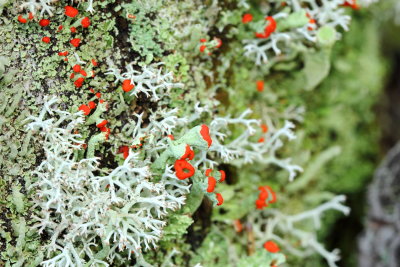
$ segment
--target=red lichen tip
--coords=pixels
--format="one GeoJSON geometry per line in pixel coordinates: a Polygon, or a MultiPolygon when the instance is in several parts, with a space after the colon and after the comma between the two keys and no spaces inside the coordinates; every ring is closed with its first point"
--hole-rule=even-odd
{"type": "Polygon", "coordinates": [[[92,109],[96,108],[96,106],[95,102],[91,101],[89,103],[88,101],[88,106],[92,109]]]}
{"type": "Polygon", "coordinates": [[[205,175],[207,176],[211,175],[209,174],[214,170],[210,169],[208,169],[205,171],[205,175]]]}
{"type": "Polygon", "coordinates": [[[216,197],[217,201],[218,201],[217,206],[219,206],[223,204],[224,200],[221,194],[220,193],[216,193],[216,197]]]}
{"type": "Polygon", "coordinates": [[[127,80],[124,80],[122,84],[122,88],[124,92],[128,92],[132,90],[135,86],[133,83],[132,84],[130,79],[125,79],[127,80]]]}
{"type": "Polygon", "coordinates": [[[186,145],[185,152],[180,159],[187,159],[192,160],[194,158],[195,154],[194,152],[189,145],[186,145]]]}
{"type": "Polygon", "coordinates": [[[39,24],[41,27],[45,27],[49,25],[50,24],[50,20],[46,19],[41,19],[39,22],[39,24]]]}
{"type": "Polygon", "coordinates": [[[81,68],[81,66],[77,64],[73,66],[73,71],[77,73],[80,72],[81,68]]]}
{"type": "Polygon", "coordinates": [[[201,45],[199,49],[201,51],[199,52],[204,52],[206,48],[206,46],[205,45],[201,45]]]}
{"type": "Polygon", "coordinates": [[[72,45],[75,47],[78,47],[80,44],[81,40],[79,38],[75,38],[71,40],[70,43],[72,45]]]}
{"type": "Polygon", "coordinates": [[[170,140],[174,140],[174,136],[172,135],[168,135],[168,137],[170,140]]]}
{"type": "Polygon", "coordinates": [[[62,30],[63,28],[62,24],[61,26],[60,24],[58,27],[58,32],[62,30]]]}
{"type": "Polygon", "coordinates": [[[361,9],[359,8],[361,7],[357,4],[356,0],[349,0],[351,1],[347,1],[341,6],[348,7],[349,7],[355,10],[361,9]]]}
{"type": "Polygon", "coordinates": [[[78,109],[78,110],[83,111],[84,115],[87,115],[85,116],[89,115],[91,110],[89,106],[82,104],[78,109]]]}
{"type": "Polygon", "coordinates": [[[80,74],[85,77],[87,76],[87,74],[84,70],[80,70],[80,74]]]}
{"type": "Polygon", "coordinates": [[[209,133],[209,129],[207,125],[203,124],[202,126],[201,124],[201,128],[200,133],[203,139],[208,143],[208,147],[210,147],[212,143],[212,140],[209,133]]]}
{"type": "Polygon", "coordinates": [[[84,80],[84,78],[80,77],[82,78],[78,78],[74,83],[74,85],[78,88],[82,87],[84,80]]]}
{"type": "Polygon", "coordinates": [[[277,24],[275,20],[272,16],[269,16],[264,19],[270,23],[268,24],[270,25],[266,26],[265,31],[266,35],[268,35],[268,36],[276,30],[277,24]]]}
{"type": "Polygon", "coordinates": [[[50,37],[45,36],[45,37],[42,38],[42,42],[46,43],[50,43],[50,37]]]}
{"type": "Polygon", "coordinates": [[[19,14],[18,19],[19,22],[24,24],[27,23],[27,19],[23,18],[21,14],[20,16],[19,14]]]}
{"type": "Polygon", "coordinates": [[[256,209],[263,209],[263,208],[268,206],[265,201],[266,200],[258,199],[257,199],[255,203],[256,207],[256,209]]]}
{"type": "Polygon", "coordinates": [[[219,181],[222,182],[225,180],[226,176],[225,171],[221,170],[219,170],[221,176],[219,181]]]}
{"type": "Polygon", "coordinates": [[[255,36],[258,38],[267,38],[276,30],[277,24],[274,18],[270,16],[269,16],[264,19],[269,22],[268,24],[264,29],[264,33],[255,33],[255,36]]]}
{"type": "Polygon", "coordinates": [[[263,133],[267,133],[268,131],[268,126],[266,124],[262,124],[261,127],[263,133]]]}
{"type": "Polygon", "coordinates": [[[86,17],[81,20],[81,24],[83,28],[88,28],[90,25],[90,19],[87,17],[86,17]]]}
{"type": "Polygon", "coordinates": [[[203,43],[207,41],[205,38],[203,38],[199,40],[201,41],[199,42],[203,43]]]}
{"type": "Polygon", "coordinates": [[[213,177],[208,177],[208,183],[207,192],[210,193],[214,191],[216,184],[216,179],[213,177]]]}
{"type": "Polygon", "coordinates": [[[265,139],[266,138],[263,137],[259,138],[258,143],[264,143],[265,139]]]}
{"type": "Polygon", "coordinates": [[[107,120],[103,120],[103,121],[96,125],[96,127],[101,128],[105,127],[105,125],[109,122],[107,120]]]}
{"type": "Polygon", "coordinates": [[[93,58],[91,61],[92,65],[96,67],[97,65],[98,67],[98,64],[93,58]]]}
{"type": "Polygon", "coordinates": [[[105,132],[106,133],[105,137],[107,141],[108,140],[111,130],[111,129],[107,127],[104,127],[100,128],[100,130],[101,132],[105,132]]]}
{"type": "Polygon", "coordinates": [[[101,98],[101,93],[99,92],[95,94],[97,98],[101,98]]]}
{"type": "Polygon", "coordinates": [[[68,51],[64,51],[66,52],[59,52],[58,55],[61,56],[67,56],[68,55],[68,51]]]}
{"type": "Polygon", "coordinates": [[[123,153],[123,156],[125,160],[129,155],[129,147],[127,146],[121,146],[118,151],[118,153],[123,153]]]}
{"type": "Polygon", "coordinates": [[[75,27],[71,27],[70,29],[71,33],[76,33],[76,28],[75,27]]]}
{"type": "Polygon", "coordinates": [[[259,196],[255,203],[257,209],[261,209],[268,206],[268,203],[275,203],[277,199],[276,196],[275,192],[268,186],[261,186],[258,188],[260,191],[259,196]]]}
{"type": "Polygon", "coordinates": [[[176,160],[174,166],[176,173],[177,178],[181,180],[183,180],[190,177],[194,175],[195,171],[194,167],[189,163],[185,160],[180,160],[176,160]]]}
{"type": "Polygon", "coordinates": [[[262,92],[264,89],[264,81],[260,80],[256,82],[257,90],[257,91],[262,92]]]}
{"type": "Polygon", "coordinates": [[[274,242],[272,241],[268,241],[263,244],[265,245],[263,245],[266,250],[271,253],[276,253],[280,251],[280,250],[279,246],[274,242]]]}
{"type": "Polygon", "coordinates": [[[32,20],[34,17],[32,12],[29,12],[28,16],[29,20],[32,20]]]}
{"type": "Polygon", "coordinates": [[[242,23],[245,24],[251,22],[253,20],[253,16],[251,14],[247,13],[243,15],[242,19],[242,23]]]}
{"type": "Polygon", "coordinates": [[[77,9],[72,7],[73,6],[66,6],[64,7],[65,11],[65,15],[73,18],[74,17],[79,13],[77,9]]]}

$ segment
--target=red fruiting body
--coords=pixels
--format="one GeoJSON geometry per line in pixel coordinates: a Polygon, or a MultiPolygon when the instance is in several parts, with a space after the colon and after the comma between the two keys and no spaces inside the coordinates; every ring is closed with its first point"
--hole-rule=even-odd
{"type": "Polygon", "coordinates": [[[84,79],[85,78],[78,78],[74,83],[74,85],[78,88],[79,88],[83,85],[84,79]]]}
{"type": "Polygon", "coordinates": [[[259,137],[258,143],[263,143],[265,140],[264,136],[263,138],[262,136],[260,139],[259,137]]]}
{"type": "Polygon", "coordinates": [[[71,27],[70,30],[72,33],[76,33],[76,28],[75,27],[71,27]]]}
{"type": "Polygon", "coordinates": [[[65,6],[65,15],[70,17],[74,17],[79,13],[78,10],[70,6],[65,6]]]}
{"type": "Polygon", "coordinates": [[[34,17],[32,12],[29,12],[28,16],[29,20],[32,20],[34,17]]]}
{"type": "Polygon", "coordinates": [[[88,101],[88,106],[92,109],[96,108],[96,106],[95,102],[91,101],[89,103],[88,101]]]}
{"type": "MultiPolygon", "coordinates": [[[[270,188],[272,187],[266,186],[262,187],[259,187],[259,190],[262,192],[267,192],[267,196],[268,198],[268,193],[272,194],[271,195],[271,199],[267,202],[271,203],[275,203],[276,201],[276,196],[275,192],[270,188]]],[[[262,195],[265,196],[265,194],[262,195]]],[[[260,195],[261,197],[261,192],[260,195]]],[[[266,200],[266,197],[265,198],[266,200]]]]}
{"type": "Polygon", "coordinates": [[[75,47],[78,47],[80,43],[81,40],[79,38],[75,38],[71,40],[70,43],[72,45],[75,47]]]}
{"type": "Polygon", "coordinates": [[[259,187],[260,192],[259,195],[259,199],[264,200],[266,200],[267,199],[269,194],[265,187],[259,187]]]}
{"type": "Polygon", "coordinates": [[[191,160],[193,159],[195,155],[193,150],[191,149],[189,145],[186,145],[185,153],[184,153],[180,159],[187,159],[191,160]]]}
{"type": "Polygon", "coordinates": [[[183,180],[190,177],[194,175],[195,171],[194,167],[189,163],[185,160],[176,160],[174,166],[176,173],[177,178],[181,180],[183,180]]]}
{"type": "Polygon", "coordinates": [[[212,171],[212,169],[207,169],[205,173],[206,176],[209,176],[212,171]]]}
{"type": "Polygon", "coordinates": [[[80,72],[81,68],[81,66],[77,64],[73,66],[73,71],[77,73],[78,72],[80,72]]]}
{"type": "Polygon", "coordinates": [[[49,43],[50,43],[50,37],[46,37],[48,36],[42,38],[42,42],[49,43]]]}
{"type": "Polygon", "coordinates": [[[91,110],[89,106],[82,104],[79,108],[79,110],[83,111],[84,115],[89,115],[91,110]]]}
{"type": "Polygon", "coordinates": [[[263,208],[268,206],[265,202],[265,200],[259,199],[257,199],[255,203],[256,204],[256,208],[259,209],[263,209],[263,208]]]}
{"type": "Polygon", "coordinates": [[[257,33],[255,34],[257,38],[267,38],[276,30],[277,24],[274,18],[270,16],[269,16],[264,19],[270,23],[265,27],[264,32],[265,33],[257,33]]]}
{"type": "Polygon", "coordinates": [[[125,160],[129,155],[129,147],[127,146],[121,146],[118,151],[118,153],[123,153],[123,156],[125,160]]]}
{"type": "Polygon", "coordinates": [[[98,64],[93,58],[91,61],[93,66],[98,66],[98,64]]]}
{"type": "Polygon", "coordinates": [[[76,76],[74,75],[76,74],[72,73],[71,72],[70,79],[72,79],[76,76]]]}
{"type": "Polygon", "coordinates": [[[174,136],[172,135],[168,135],[168,138],[170,138],[170,140],[174,140],[174,136]]]}
{"type": "Polygon", "coordinates": [[[49,25],[50,24],[50,20],[46,19],[41,19],[39,22],[39,24],[41,27],[45,27],[49,25]]]}
{"type": "Polygon", "coordinates": [[[206,46],[205,45],[201,45],[199,49],[201,51],[199,52],[204,52],[206,48],[206,46]]]}
{"type": "Polygon", "coordinates": [[[225,180],[226,176],[225,171],[221,170],[219,170],[219,171],[221,175],[221,177],[219,181],[222,182],[225,180]]]}
{"type": "Polygon", "coordinates": [[[267,202],[270,203],[275,203],[276,201],[276,195],[274,191],[268,186],[265,186],[257,188],[260,190],[259,196],[255,203],[257,209],[261,209],[268,206],[267,202]]]}
{"type": "Polygon", "coordinates": [[[208,183],[207,192],[210,193],[214,191],[216,183],[216,179],[213,177],[208,177],[208,183]]]}
{"type": "Polygon", "coordinates": [[[218,205],[219,206],[223,204],[224,200],[221,194],[220,193],[216,193],[216,198],[218,202],[217,206],[218,205]]]}
{"type": "Polygon", "coordinates": [[[342,6],[346,7],[350,7],[355,10],[358,10],[360,8],[356,2],[356,0],[352,0],[350,1],[346,1],[342,6]]]}
{"type": "Polygon", "coordinates": [[[103,120],[103,121],[96,125],[96,127],[101,128],[102,128],[109,122],[107,120],[103,120]]]}
{"type": "Polygon", "coordinates": [[[274,18],[270,16],[269,16],[265,18],[269,23],[269,24],[265,29],[265,34],[268,36],[274,32],[276,30],[277,24],[274,18]]]}
{"type": "Polygon", "coordinates": [[[101,96],[101,92],[100,94],[99,92],[95,94],[97,98],[100,98],[101,96]]]}
{"type": "Polygon", "coordinates": [[[207,41],[207,40],[203,38],[199,40],[201,41],[199,42],[203,43],[207,41]]]}
{"type": "Polygon", "coordinates": [[[128,92],[132,90],[135,86],[136,85],[132,84],[130,79],[127,79],[123,81],[122,86],[123,91],[128,92]]]}
{"type": "Polygon", "coordinates": [[[267,133],[268,131],[268,126],[266,124],[262,124],[261,126],[262,130],[263,133],[267,133]]]}
{"type": "Polygon", "coordinates": [[[264,81],[260,80],[256,82],[257,87],[257,91],[262,92],[264,89],[264,81]]]}
{"type": "Polygon", "coordinates": [[[105,140],[108,140],[110,133],[110,128],[106,127],[104,127],[100,128],[101,133],[102,132],[106,132],[105,138],[107,139],[105,140]]]}
{"type": "Polygon", "coordinates": [[[262,38],[267,38],[269,37],[264,34],[266,33],[255,33],[255,37],[257,38],[264,39],[262,38]]]}
{"type": "Polygon", "coordinates": [[[81,24],[83,28],[88,28],[90,25],[90,19],[87,17],[86,17],[81,20],[81,24]]]}
{"type": "Polygon", "coordinates": [[[280,250],[279,246],[274,242],[272,241],[268,241],[264,243],[264,247],[268,252],[275,253],[279,252],[280,250]]]}
{"type": "Polygon", "coordinates": [[[58,55],[61,56],[67,56],[68,55],[68,51],[64,51],[66,52],[59,52],[58,55]]]}
{"type": "Polygon", "coordinates": [[[19,15],[18,17],[18,21],[21,23],[27,23],[27,19],[23,18],[22,15],[19,15]]]}
{"type": "Polygon", "coordinates": [[[60,25],[59,24],[58,31],[60,31],[64,28],[62,27],[64,26],[60,25]]]}
{"type": "Polygon", "coordinates": [[[80,73],[81,75],[86,77],[87,75],[87,73],[83,70],[81,70],[80,73]]]}
{"type": "Polygon", "coordinates": [[[104,100],[102,99],[99,100],[100,103],[104,103],[104,100]]]}
{"type": "Polygon", "coordinates": [[[200,133],[204,140],[208,143],[208,147],[210,147],[212,143],[212,140],[209,134],[209,129],[207,125],[203,124],[202,126],[201,124],[201,128],[200,133]]]}
{"type": "Polygon", "coordinates": [[[251,22],[253,20],[253,16],[251,14],[247,13],[243,15],[242,19],[242,23],[246,24],[247,23],[251,22]]]}

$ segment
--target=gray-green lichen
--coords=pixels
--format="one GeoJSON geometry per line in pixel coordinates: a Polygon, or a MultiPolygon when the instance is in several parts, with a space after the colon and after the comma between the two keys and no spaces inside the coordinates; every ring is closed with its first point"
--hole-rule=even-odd
{"type": "MultiPolygon", "coordinates": [[[[293,144],[280,150],[279,154],[288,155],[305,170],[298,180],[287,186],[287,172],[264,164],[239,164],[235,159],[222,165],[228,174],[228,184],[218,184],[218,189],[224,197],[224,205],[219,209],[212,209],[211,201],[204,198],[204,189],[200,183],[193,184],[185,206],[167,216],[163,235],[158,248],[137,258],[137,262],[147,262],[157,266],[182,266],[200,264],[204,266],[261,266],[259,262],[279,264],[285,260],[283,254],[271,254],[250,237],[253,233],[249,221],[249,214],[253,212],[258,186],[267,184],[277,191],[279,201],[272,207],[284,213],[295,214],[329,199],[336,193],[358,191],[371,172],[374,162],[366,159],[377,150],[369,145],[376,139],[371,110],[382,81],[384,70],[379,57],[375,24],[364,14],[354,21],[352,30],[347,33],[325,25],[316,32],[316,45],[306,42],[295,42],[285,47],[282,54],[259,66],[243,53],[243,41],[254,36],[253,30],[264,28],[264,15],[270,11],[289,12],[289,8],[280,9],[267,1],[263,7],[255,1],[249,3],[249,8],[241,4],[248,1],[125,1],[108,0],[94,2],[95,13],[91,14],[77,5],[82,15],[90,17],[91,27],[82,30],[77,20],[65,17],[63,6],[68,3],[61,1],[54,3],[55,11],[49,27],[41,28],[36,21],[25,24],[16,21],[20,12],[17,2],[0,1],[0,33],[2,40],[0,47],[0,266],[37,266],[48,257],[42,249],[50,241],[34,229],[36,209],[32,200],[36,188],[28,190],[35,179],[31,173],[44,158],[41,134],[26,131],[26,118],[39,112],[46,96],[55,95],[60,98],[59,108],[71,112],[77,112],[80,105],[100,99],[94,93],[100,93],[108,108],[101,104],[87,117],[86,124],[78,129],[87,148],[76,151],[76,159],[101,157],[101,171],[106,171],[124,163],[123,156],[118,154],[119,147],[129,145],[137,118],[132,114],[142,114],[147,124],[153,111],[166,107],[179,109],[176,116],[192,118],[198,102],[207,109],[194,122],[210,121],[211,114],[238,116],[250,106],[254,111],[249,119],[260,119],[271,126],[280,127],[285,119],[299,122],[298,138],[293,144]],[[144,94],[134,97],[121,91],[121,84],[105,74],[111,65],[122,70],[130,62],[137,69],[162,61],[167,70],[173,73],[174,81],[186,84],[182,87],[170,88],[168,98],[156,102],[150,101],[144,94]],[[82,87],[77,88],[70,77],[74,64],[80,64],[88,74],[82,87]],[[108,139],[95,126],[100,118],[108,120],[111,134],[108,139]],[[201,38],[214,45],[215,38],[222,40],[222,46],[218,49],[207,43],[210,54],[200,52],[201,38]],[[242,14],[252,12],[257,23],[248,27],[241,22],[242,14]],[[70,38],[82,38],[82,44],[76,49],[69,44],[70,38]],[[234,230],[233,223],[239,221],[247,228],[240,232],[234,230]],[[265,81],[264,92],[258,92],[255,85],[258,80],[265,81]],[[52,36],[49,44],[41,42],[43,36],[52,36]],[[77,34],[70,33],[71,26],[77,27],[77,34]],[[62,51],[69,51],[68,56],[58,56],[62,51]],[[336,38],[339,31],[343,36],[342,41],[336,38]],[[355,170],[352,165],[365,166],[355,170]],[[93,66],[92,59],[99,63],[93,66]],[[371,135],[362,135],[369,130],[371,135]]],[[[278,31],[287,31],[304,26],[309,22],[302,9],[278,20],[278,31]]],[[[184,146],[175,151],[178,145],[191,143],[185,140],[173,142],[156,164],[156,172],[183,152],[184,146]]],[[[95,259],[104,260],[111,250],[107,244],[99,242],[95,259]]],[[[224,140],[229,143],[242,135],[242,127],[226,126],[231,134],[224,140]]],[[[121,252],[121,257],[115,260],[115,266],[133,265],[136,260],[127,260],[127,252],[121,252]]],[[[304,260],[285,252],[290,265],[303,265],[304,260]]],[[[259,129],[250,139],[256,143],[262,133],[259,129]]],[[[310,260],[315,267],[321,260],[313,256],[310,260]]],[[[303,222],[302,229],[311,231],[312,227],[303,222]]],[[[218,154],[209,151],[210,158],[215,161],[218,154]]],[[[178,138],[188,133],[182,131],[174,133],[178,138]]],[[[143,157],[143,152],[138,148],[139,157],[143,157]]],[[[192,179],[201,180],[203,175],[192,179]]]]}

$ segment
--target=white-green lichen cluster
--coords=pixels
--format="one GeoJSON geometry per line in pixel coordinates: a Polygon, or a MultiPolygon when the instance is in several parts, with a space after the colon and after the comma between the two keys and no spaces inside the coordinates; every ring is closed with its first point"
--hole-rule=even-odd
{"type": "Polygon", "coordinates": [[[0,32],[5,37],[0,46],[0,137],[1,147],[0,204],[6,203],[0,210],[8,216],[0,217],[2,250],[0,264],[7,266],[225,266],[284,266],[285,262],[296,265],[319,254],[331,266],[337,266],[338,250],[329,251],[316,235],[324,213],[332,209],[348,214],[344,195],[336,196],[315,179],[327,163],[342,151],[336,146],[329,148],[312,143],[312,131],[321,126],[318,120],[307,122],[312,94],[319,95],[319,86],[333,70],[346,69],[346,57],[331,64],[335,43],[346,38],[352,12],[343,6],[345,0],[323,1],[306,0],[236,1],[232,0],[214,1],[42,1],[0,2],[0,32]],[[256,210],[257,188],[268,183],[278,195],[278,201],[262,210],[256,210]],[[80,23],[64,16],[64,7],[71,4],[79,10],[79,19],[88,16],[92,24],[86,29],[77,26],[77,33],[72,33],[69,28],[80,23]],[[81,87],[75,87],[71,74],[76,63],[90,73],[81,87]],[[176,162],[184,160],[195,171],[188,179],[179,179],[176,162]],[[255,32],[262,32],[268,24],[266,17],[272,17],[278,25],[269,38],[255,38],[255,32]],[[262,248],[266,240],[279,244],[280,252],[276,253],[262,248]],[[17,17],[30,11],[36,17],[28,23],[19,23],[17,17]],[[78,108],[89,101],[95,105],[86,117],[78,108]],[[71,47],[70,38],[80,38],[83,43],[77,48],[71,47]],[[50,18],[50,25],[43,28],[36,23],[42,18],[50,18]],[[127,79],[134,87],[127,92],[120,87],[127,79]],[[242,23],[243,14],[253,14],[251,23],[242,23]],[[39,41],[44,36],[52,36],[50,45],[39,41]],[[58,56],[60,51],[70,51],[67,56],[58,56]],[[106,120],[106,129],[96,126],[106,120]],[[257,81],[263,81],[261,89],[257,90],[257,81]],[[216,184],[210,187],[211,176],[216,184]]]}

